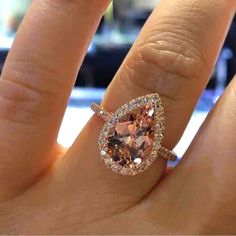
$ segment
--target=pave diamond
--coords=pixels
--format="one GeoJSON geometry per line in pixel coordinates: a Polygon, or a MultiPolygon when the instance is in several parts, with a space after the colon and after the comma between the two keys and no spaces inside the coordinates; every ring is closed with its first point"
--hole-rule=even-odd
{"type": "Polygon", "coordinates": [[[133,110],[127,114],[122,117],[116,125],[112,128],[108,134],[108,153],[116,163],[123,167],[137,166],[143,162],[147,161],[152,151],[153,147],[154,131],[155,127],[154,116],[154,104],[147,104],[133,110]]]}

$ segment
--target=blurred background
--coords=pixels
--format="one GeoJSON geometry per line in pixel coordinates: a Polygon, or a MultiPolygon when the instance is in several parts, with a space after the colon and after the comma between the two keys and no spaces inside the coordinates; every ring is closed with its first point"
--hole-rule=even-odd
{"type": "MultiPolygon", "coordinates": [[[[74,89],[72,93],[59,135],[58,140],[63,146],[70,146],[86,122],[92,114],[89,108],[90,103],[94,101],[100,102],[106,88],[112,79],[143,25],[153,9],[157,5],[159,0],[114,0],[103,17],[96,34],[91,43],[83,64],[78,75],[74,89]]],[[[181,157],[208,113],[236,72],[236,17],[233,21],[210,81],[198,104],[186,130],[181,140],[175,149],[178,155],[181,157]]],[[[8,52],[11,47],[16,32],[32,0],[0,0],[0,73],[8,52]]]]}

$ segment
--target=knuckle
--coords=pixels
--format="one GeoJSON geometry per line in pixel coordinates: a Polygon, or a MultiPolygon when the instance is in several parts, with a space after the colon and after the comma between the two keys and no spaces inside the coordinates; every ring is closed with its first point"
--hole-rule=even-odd
{"type": "Polygon", "coordinates": [[[188,47],[190,48],[176,46],[179,44],[173,43],[172,41],[168,41],[164,40],[166,41],[161,41],[151,42],[141,46],[138,50],[139,58],[144,62],[146,66],[150,64],[155,66],[157,68],[161,68],[165,71],[172,74],[191,79],[193,79],[197,77],[196,69],[202,66],[202,61],[198,54],[194,52],[194,48],[188,47]]]}
{"type": "Polygon", "coordinates": [[[0,120],[6,120],[18,123],[30,124],[37,123],[41,119],[45,118],[50,114],[51,110],[61,102],[60,94],[64,86],[60,85],[57,75],[51,71],[46,68],[40,67],[37,64],[37,68],[30,62],[18,62],[16,63],[8,63],[7,67],[4,69],[0,83],[0,120]]]}
{"type": "Polygon", "coordinates": [[[38,119],[41,111],[42,113],[41,102],[41,96],[35,92],[28,88],[22,85],[17,83],[4,80],[1,80],[0,85],[0,120],[5,120],[10,121],[16,123],[28,123],[33,120],[32,118],[38,119]]]}
{"type": "Polygon", "coordinates": [[[129,83],[147,91],[157,91],[164,96],[168,96],[170,88],[171,89],[172,97],[176,99],[186,98],[186,96],[191,96],[191,93],[187,94],[189,92],[185,89],[180,89],[184,86],[192,86],[193,83],[197,85],[200,84],[199,82],[207,71],[205,60],[202,55],[200,50],[186,37],[182,36],[177,36],[178,34],[170,32],[165,32],[164,35],[160,32],[153,37],[148,38],[141,43],[137,43],[135,48],[130,55],[131,56],[124,61],[124,70],[121,72],[123,77],[128,77],[124,80],[124,84],[129,83]]]}
{"type": "Polygon", "coordinates": [[[3,69],[2,78],[9,81],[22,86],[39,94],[44,94],[48,96],[56,96],[65,86],[65,80],[62,79],[63,75],[55,70],[53,69],[54,65],[48,62],[48,58],[44,57],[44,55],[38,55],[35,59],[31,58],[30,60],[26,59],[8,60],[6,64],[3,69]]]}

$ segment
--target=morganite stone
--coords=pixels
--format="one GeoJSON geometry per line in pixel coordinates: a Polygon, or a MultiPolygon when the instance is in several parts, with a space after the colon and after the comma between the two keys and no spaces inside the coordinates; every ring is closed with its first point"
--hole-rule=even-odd
{"type": "Polygon", "coordinates": [[[133,110],[129,113],[120,119],[120,120],[115,126],[108,134],[108,152],[112,159],[120,165],[125,167],[136,166],[141,163],[147,160],[152,152],[154,135],[155,124],[154,113],[154,108],[153,104],[148,104],[133,110]]]}

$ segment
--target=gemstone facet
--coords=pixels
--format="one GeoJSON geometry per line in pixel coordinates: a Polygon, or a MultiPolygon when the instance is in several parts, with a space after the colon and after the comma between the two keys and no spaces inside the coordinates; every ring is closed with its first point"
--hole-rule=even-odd
{"type": "Polygon", "coordinates": [[[108,135],[108,146],[109,150],[108,153],[113,159],[117,163],[122,166],[127,167],[135,165],[139,165],[141,162],[146,161],[149,157],[151,153],[153,145],[154,133],[155,126],[154,117],[154,106],[151,104],[147,104],[132,111],[125,115],[110,131],[108,135]]]}

